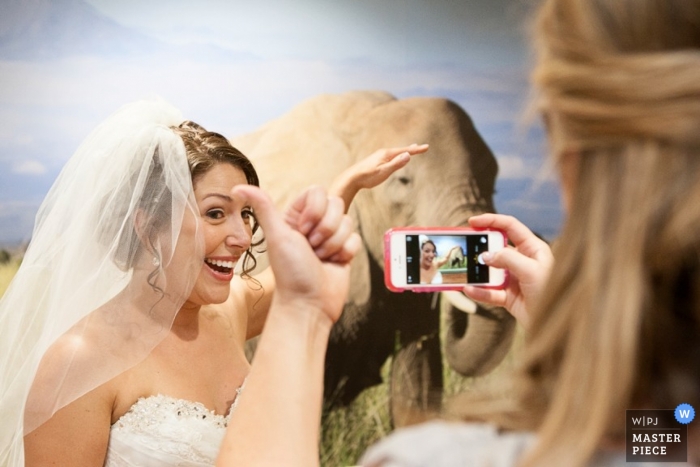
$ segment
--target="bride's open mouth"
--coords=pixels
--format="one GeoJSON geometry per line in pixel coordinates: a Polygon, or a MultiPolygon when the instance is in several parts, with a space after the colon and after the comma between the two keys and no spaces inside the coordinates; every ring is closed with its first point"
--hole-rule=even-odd
{"type": "Polygon", "coordinates": [[[216,259],[205,258],[205,263],[217,276],[221,276],[228,277],[232,276],[236,261],[228,260],[214,260],[216,259]]]}

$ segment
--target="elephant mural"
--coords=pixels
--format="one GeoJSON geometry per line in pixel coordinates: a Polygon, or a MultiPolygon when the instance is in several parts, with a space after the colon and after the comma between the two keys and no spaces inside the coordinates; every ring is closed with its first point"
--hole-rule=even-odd
{"type": "Polygon", "coordinates": [[[449,255],[447,264],[452,268],[465,267],[466,265],[464,258],[464,250],[460,247],[459,249],[452,251],[449,255]]]}
{"type": "Polygon", "coordinates": [[[442,353],[451,367],[465,376],[483,375],[493,369],[509,351],[516,323],[504,309],[484,309],[457,292],[435,294],[393,293],[384,288],[383,233],[393,226],[462,226],[471,215],[494,210],[492,199],[497,168],[495,157],[477,132],[467,114],[456,103],[440,98],[415,98],[397,99],[388,93],[367,91],[318,96],[300,104],[288,113],[253,132],[233,139],[232,143],[252,159],[260,175],[261,183],[279,206],[284,206],[302,189],[312,183],[329,185],[336,176],[356,161],[383,147],[405,146],[411,143],[430,143],[429,152],[418,156],[378,187],[359,192],[350,209],[364,246],[352,263],[350,294],[340,321],[334,326],[326,359],[325,402],[331,406],[348,404],[364,389],[382,382],[380,370],[388,357],[393,355],[391,390],[392,414],[395,425],[410,423],[415,409],[438,408],[442,394],[442,353]],[[441,322],[448,328],[439,333],[441,322]]]}

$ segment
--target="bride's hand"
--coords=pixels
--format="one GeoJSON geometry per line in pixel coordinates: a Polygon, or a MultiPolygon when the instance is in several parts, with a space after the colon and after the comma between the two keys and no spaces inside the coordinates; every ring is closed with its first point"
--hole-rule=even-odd
{"type": "Polygon", "coordinates": [[[345,214],[345,207],[342,199],[336,196],[328,196],[325,190],[319,186],[311,186],[300,195],[289,207],[285,213],[285,220],[288,225],[306,236],[309,243],[318,257],[322,260],[329,260],[339,262],[344,262],[355,253],[345,250],[345,240],[353,231],[353,224],[351,218],[345,214]]]}
{"type": "Polygon", "coordinates": [[[412,156],[426,152],[429,148],[428,144],[414,144],[408,145],[410,146],[379,149],[370,155],[357,162],[345,170],[334,180],[329,189],[329,193],[338,196],[343,199],[347,211],[355,195],[362,189],[370,189],[382,183],[393,173],[408,164],[412,156]]]}
{"type": "MultiPolygon", "coordinates": [[[[275,299],[284,304],[300,304],[301,309],[319,309],[334,322],[339,318],[348,292],[350,262],[361,245],[359,235],[352,230],[350,221],[342,212],[342,203],[329,202],[325,192],[321,189],[322,197],[315,187],[295,201],[293,212],[299,215],[284,220],[268,196],[257,187],[246,185],[239,185],[234,188],[233,195],[247,200],[253,208],[266,237],[270,263],[276,279],[275,299]],[[314,218],[324,219],[327,215],[333,220],[328,228],[329,235],[319,248],[326,248],[324,258],[319,257],[312,247],[303,231],[296,227],[307,226],[303,212],[314,218]],[[340,217],[335,212],[340,205],[341,211],[340,217]]],[[[310,232],[313,237],[313,228],[310,232]]]]}

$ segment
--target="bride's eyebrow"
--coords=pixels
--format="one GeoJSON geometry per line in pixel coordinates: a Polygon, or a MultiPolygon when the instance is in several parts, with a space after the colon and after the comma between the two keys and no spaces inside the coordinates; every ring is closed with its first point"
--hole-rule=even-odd
{"type": "Polygon", "coordinates": [[[210,193],[205,195],[202,199],[203,200],[212,197],[220,198],[221,199],[228,202],[232,202],[234,200],[229,196],[224,194],[216,193],[210,193]]]}

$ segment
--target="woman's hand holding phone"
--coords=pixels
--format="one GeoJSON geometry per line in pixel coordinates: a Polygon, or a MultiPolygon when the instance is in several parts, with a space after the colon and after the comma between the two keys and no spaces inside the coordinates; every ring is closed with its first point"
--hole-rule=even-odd
{"type": "Polygon", "coordinates": [[[465,284],[474,284],[482,287],[503,288],[507,282],[507,275],[505,270],[488,266],[479,260],[479,256],[485,252],[495,252],[507,247],[507,239],[504,231],[491,229],[476,229],[469,227],[397,227],[387,231],[384,237],[385,255],[385,285],[394,292],[410,291],[415,292],[460,291],[465,284]]]}
{"type": "Polygon", "coordinates": [[[548,279],[554,260],[552,252],[548,244],[539,238],[529,229],[517,219],[511,216],[490,213],[476,216],[469,219],[470,226],[474,228],[500,229],[506,232],[507,236],[514,246],[502,250],[494,254],[481,257],[487,265],[508,270],[510,275],[507,287],[501,290],[480,288],[468,285],[463,288],[463,292],[469,297],[476,301],[506,308],[523,326],[528,327],[529,313],[535,301],[539,299],[548,279]]]}

